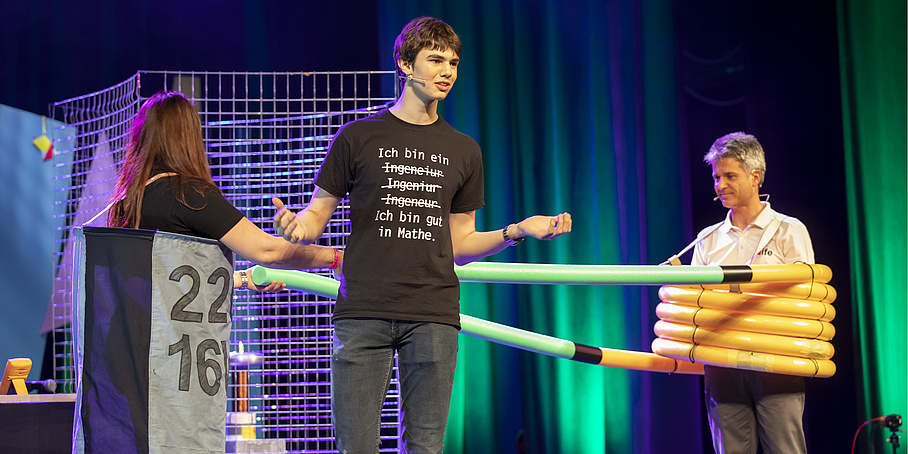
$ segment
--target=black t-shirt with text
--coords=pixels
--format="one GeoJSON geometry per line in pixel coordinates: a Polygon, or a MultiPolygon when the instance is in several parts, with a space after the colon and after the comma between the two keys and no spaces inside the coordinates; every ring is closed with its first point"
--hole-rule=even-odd
{"type": "Polygon", "coordinates": [[[464,213],[483,207],[483,172],[480,148],[473,139],[457,131],[440,118],[431,125],[414,125],[400,120],[386,109],[372,116],[346,124],[337,133],[316,180],[316,185],[337,197],[350,196],[352,232],[348,239],[344,259],[344,280],[341,284],[334,316],[338,318],[362,317],[437,322],[459,327],[459,282],[454,271],[452,242],[448,223],[450,213],[464,213]]]}

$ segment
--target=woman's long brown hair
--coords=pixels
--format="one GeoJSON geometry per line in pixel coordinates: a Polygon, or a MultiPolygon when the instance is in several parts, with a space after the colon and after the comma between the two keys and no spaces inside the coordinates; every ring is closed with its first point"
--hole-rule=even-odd
{"type": "Polygon", "coordinates": [[[181,93],[172,91],[162,91],[150,97],[140,108],[130,132],[127,150],[119,174],[113,198],[114,202],[108,214],[108,226],[115,227],[137,228],[140,224],[146,182],[151,175],[152,170],[176,173],[174,177],[169,177],[171,190],[179,201],[187,206],[183,183],[187,180],[195,180],[202,184],[192,186],[200,193],[208,189],[219,190],[212,179],[202,137],[200,118],[192,102],[181,93]]]}

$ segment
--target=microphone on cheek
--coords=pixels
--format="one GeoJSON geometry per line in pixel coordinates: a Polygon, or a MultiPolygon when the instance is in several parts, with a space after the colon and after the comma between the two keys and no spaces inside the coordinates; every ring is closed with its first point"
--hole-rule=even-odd
{"type": "Polygon", "coordinates": [[[720,200],[720,196],[718,196],[714,198],[713,201],[716,201],[720,200]]]}
{"type": "Polygon", "coordinates": [[[405,77],[401,75],[400,79],[404,79],[410,81],[415,81],[425,83],[429,80],[427,79],[426,79],[415,77],[411,74],[407,74],[405,77]]]}

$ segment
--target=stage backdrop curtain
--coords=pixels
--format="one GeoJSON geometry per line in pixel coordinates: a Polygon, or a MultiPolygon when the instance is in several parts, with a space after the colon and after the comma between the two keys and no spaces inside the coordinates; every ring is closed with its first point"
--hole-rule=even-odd
{"type": "Polygon", "coordinates": [[[849,236],[852,267],[852,307],[854,315],[856,348],[857,394],[864,404],[862,420],[891,414],[908,415],[908,379],[906,339],[906,231],[906,176],[908,172],[906,165],[906,68],[906,5],[904,1],[859,2],[838,0],[838,15],[847,179],[849,236]]]}
{"type": "MultiPolygon", "coordinates": [[[[454,91],[440,105],[440,114],[456,128],[476,139],[484,150],[486,207],[477,213],[477,229],[495,230],[533,214],[554,214],[568,210],[573,216],[573,233],[548,243],[529,240],[486,260],[570,264],[657,264],[691,239],[689,189],[682,181],[688,159],[679,151],[671,1],[536,1],[462,2],[380,0],[381,68],[393,69],[392,45],[402,26],[415,17],[426,15],[441,18],[453,26],[464,43],[454,91]]],[[[699,377],[621,370],[529,353],[462,335],[446,444],[446,452],[514,452],[517,435],[523,432],[528,452],[681,452],[702,453],[699,377]]],[[[463,284],[461,313],[584,344],[640,351],[651,351],[656,287],[491,285],[463,284]]]]}

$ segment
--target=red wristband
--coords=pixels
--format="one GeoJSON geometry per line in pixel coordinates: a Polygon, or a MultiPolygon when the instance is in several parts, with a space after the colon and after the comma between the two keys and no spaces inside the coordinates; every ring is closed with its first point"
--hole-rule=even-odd
{"type": "Polygon", "coordinates": [[[334,254],[334,258],[332,264],[327,268],[330,270],[334,270],[338,267],[340,260],[341,254],[339,250],[335,248],[333,248],[334,254]]]}

